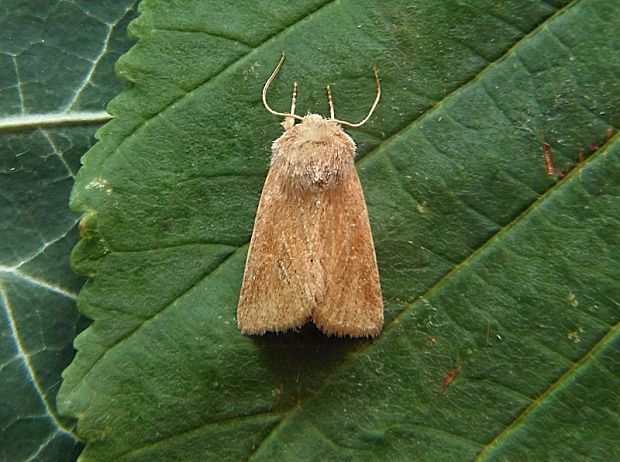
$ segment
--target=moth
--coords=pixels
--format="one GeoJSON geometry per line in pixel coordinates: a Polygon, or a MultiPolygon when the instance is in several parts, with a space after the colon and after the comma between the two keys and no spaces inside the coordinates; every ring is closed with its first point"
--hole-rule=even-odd
{"type": "Polygon", "coordinates": [[[376,258],[364,195],[354,164],[356,149],[354,141],[343,131],[342,126],[359,127],[368,121],[379,102],[381,91],[377,68],[375,66],[376,97],[366,117],[358,123],[345,122],[335,117],[331,88],[326,86],[330,117],[324,118],[319,114],[296,115],[297,83],[293,85],[291,110],[287,113],[274,111],[267,103],[267,91],[285,61],[283,56],[264,86],[262,94],[263,105],[272,114],[283,117],[284,132],[273,144],[270,168],[262,191],[246,262],[237,313],[238,327],[242,333],[261,335],[267,332],[280,332],[298,328],[311,321],[327,335],[359,337],[372,337],[380,334],[383,323],[383,304],[376,258]]]}

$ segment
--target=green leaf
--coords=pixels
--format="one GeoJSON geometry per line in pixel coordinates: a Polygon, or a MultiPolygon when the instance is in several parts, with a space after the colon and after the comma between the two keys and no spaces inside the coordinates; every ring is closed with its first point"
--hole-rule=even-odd
{"type": "Polygon", "coordinates": [[[75,339],[79,354],[65,373],[58,400],[63,413],[79,418],[78,433],[87,443],[81,459],[106,461],[201,460],[551,460],[610,459],[618,445],[618,290],[620,137],[606,135],[620,117],[619,49],[620,6],[603,0],[536,2],[339,1],[335,2],[175,2],[150,0],[141,3],[141,15],[129,28],[140,40],[118,63],[118,73],[135,84],[109,105],[116,118],[100,131],[101,141],[87,153],[73,192],[72,207],[85,214],[82,240],[72,254],[75,268],[90,278],[77,299],[80,311],[96,322],[75,339]],[[324,84],[332,84],[339,119],[359,120],[374,99],[372,64],[379,66],[384,95],[376,114],[364,128],[352,132],[361,153],[358,167],[369,207],[386,304],[386,327],[374,341],[326,338],[309,325],[298,333],[249,338],[236,331],[235,310],[252,223],[269,160],[269,144],[282,132],[277,121],[261,107],[261,88],[283,49],[289,58],[270,95],[271,106],[287,110],[292,82],[298,80],[300,111],[325,112],[324,84]],[[546,175],[541,142],[548,142],[565,177],[546,175]],[[597,143],[592,153],[579,163],[579,148],[597,143]]]}
{"type": "Polygon", "coordinates": [[[75,420],[59,416],[56,406],[56,395],[60,385],[62,372],[74,357],[72,343],[75,336],[87,324],[75,310],[75,299],[84,279],[75,275],[69,267],[69,252],[79,239],[76,223],[79,216],[68,209],[67,204],[81,155],[93,144],[92,136],[96,127],[110,118],[103,110],[107,101],[126,86],[113,76],[114,61],[131,46],[126,31],[128,22],[135,14],[132,1],[98,3],[92,6],[82,2],[3,2],[0,17],[0,171],[0,420],[0,461],[74,461],[82,447],[73,431],[75,420]]]}

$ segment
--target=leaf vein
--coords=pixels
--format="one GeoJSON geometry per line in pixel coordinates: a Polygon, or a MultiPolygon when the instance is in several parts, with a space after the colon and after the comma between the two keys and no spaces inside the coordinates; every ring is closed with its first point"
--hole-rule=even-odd
{"type": "Polygon", "coordinates": [[[245,249],[245,246],[242,246],[222,260],[215,268],[209,268],[209,271],[196,280],[196,281],[173,298],[170,302],[166,304],[146,318],[138,318],[141,322],[118,338],[114,343],[107,347],[105,351],[94,361],[82,375],[82,381],[86,379],[96,366],[111,350],[129,339],[147,323],[153,320],[173,305],[178,300],[184,296],[201,283],[205,281],[232,259],[241,251],[245,249]]]}
{"type": "Polygon", "coordinates": [[[530,404],[512,423],[507,426],[493,439],[486,444],[476,459],[478,461],[493,459],[493,451],[499,444],[507,439],[509,435],[518,430],[529,416],[537,410],[542,402],[561,390],[562,385],[576,377],[594,355],[604,350],[604,348],[612,343],[620,334],[620,323],[617,323],[614,327],[601,338],[579,361],[575,363],[569,368],[552,384],[540,395],[530,403],[530,404]]]}
{"type": "Polygon", "coordinates": [[[447,431],[429,427],[424,427],[420,425],[409,424],[405,425],[401,424],[395,424],[386,428],[387,431],[394,430],[409,430],[409,429],[432,435],[436,435],[447,440],[451,440],[460,444],[465,444],[471,447],[471,449],[479,450],[481,448],[482,444],[464,437],[447,431]]]}
{"type": "Polygon", "coordinates": [[[33,365],[31,361],[31,356],[24,345],[17,326],[17,322],[14,315],[14,311],[9,300],[6,290],[0,280],[0,304],[2,305],[6,320],[7,319],[12,339],[17,351],[17,355],[22,363],[28,377],[28,381],[32,384],[35,389],[39,399],[45,410],[47,416],[52,422],[57,429],[57,431],[67,435],[74,440],[74,437],[70,429],[64,426],[56,414],[53,405],[49,402],[43,386],[39,382],[33,365]]]}
{"type": "Polygon", "coordinates": [[[222,39],[237,43],[243,45],[249,49],[253,50],[255,47],[249,43],[241,40],[238,38],[231,37],[224,34],[218,33],[211,31],[192,29],[178,29],[163,27],[158,27],[150,29],[155,32],[167,32],[183,34],[198,34],[205,35],[211,37],[222,39]]]}
{"type": "Polygon", "coordinates": [[[31,284],[45,289],[63,296],[72,300],[76,300],[77,294],[69,290],[59,286],[57,286],[42,279],[37,278],[22,271],[17,268],[0,265],[0,273],[10,274],[31,284]]]}
{"type": "Polygon", "coordinates": [[[458,88],[448,94],[413,119],[402,128],[390,136],[379,145],[365,155],[358,163],[360,165],[376,155],[381,153],[386,145],[396,138],[401,136],[410,129],[415,126],[421,124],[425,120],[431,118],[433,113],[444,105],[453,98],[457,96],[463,91],[479,82],[482,78],[488,74],[498,65],[513,55],[519,55],[517,53],[524,43],[528,43],[531,37],[539,33],[547,27],[548,23],[556,19],[570,9],[578,0],[575,0],[559,10],[554,14],[547,18],[529,33],[525,35],[503,54],[494,61],[491,62],[475,75],[465,82],[458,88]]]}
{"type": "Polygon", "coordinates": [[[128,456],[160,444],[177,438],[181,438],[211,427],[220,427],[224,425],[233,425],[237,423],[245,423],[249,421],[279,417],[281,414],[274,412],[267,412],[257,414],[236,416],[231,418],[228,418],[217,421],[204,423],[198,426],[189,428],[179,433],[172,434],[160,439],[154,440],[145,445],[133,448],[118,455],[117,460],[119,460],[126,456],[128,456]]]}
{"type": "MultiPolygon", "coordinates": [[[[91,82],[92,77],[101,61],[107,53],[111,38],[118,25],[127,15],[127,14],[133,10],[133,5],[124,9],[124,10],[118,19],[112,23],[103,23],[106,25],[107,29],[106,35],[103,40],[103,43],[96,57],[90,61],[91,65],[88,71],[82,80],[80,86],[75,93],[73,97],[61,110],[63,112],[69,112],[74,107],[82,93],[91,82]]],[[[86,12],[84,12],[89,16],[93,16],[86,12]]]]}

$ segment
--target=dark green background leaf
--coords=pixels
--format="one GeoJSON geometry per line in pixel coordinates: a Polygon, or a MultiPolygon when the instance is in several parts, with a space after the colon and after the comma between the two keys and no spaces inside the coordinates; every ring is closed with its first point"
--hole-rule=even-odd
{"type": "Polygon", "coordinates": [[[101,142],[88,152],[74,188],[72,206],[84,214],[83,239],[73,252],[76,270],[91,277],[77,299],[81,312],[96,322],[75,340],[79,355],[66,372],[59,399],[63,412],[80,418],[77,433],[88,442],[83,460],[193,460],[200,459],[311,460],[568,459],[609,459],[618,443],[618,262],[618,136],[576,166],[579,147],[605,143],[607,130],[618,120],[620,6],[603,0],[539,2],[365,1],[301,2],[167,2],[143,1],[141,16],[130,28],[140,41],[118,63],[118,73],[135,84],[109,106],[117,118],[100,130],[101,142]],[[234,316],[247,244],[269,156],[268,147],[281,128],[260,104],[261,87],[283,49],[290,57],[270,96],[274,107],[287,108],[291,81],[300,83],[299,108],[325,113],[324,84],[333,84],[338,116],[354,121],[364,114],[373,97],[372,63],[380,67],[385,95],[371,123],[352,133],[360,148],[359,170],[368,201],[386,302],[386,329],[376,341],[325,338],[310,326],[295,334],[247,338],[237,333],[234,316]],[[562,181],[546,175],[541,151],[543,138],[553,147],[559,167],[572,172],[562,181]],[[442,382],[457,367],[457,376],[441,394],[442,382]]]}
{"type": "Polygon", "coordinates": [[[75,460],[81,448],[73,432],[74,420],[59,416],[56,407],[56,396],[61,380],[61,373],[75,355],[71,344],[76,334],[86,324],[75,309],[75,297],[84,280],[73,273],[69,266],[69,254],[78,239],[76,224],[79,215],[68,210],[67,203],[81,155],[92,145],[95,128],[110,118],[103,110],[108,100],[127,86],[113,76],[113,64],[131,44],[126,31],[128,22],[135,14],[133,1],[68,2],[64,1],[2,1],[0,8],[0,181],[0,392],[0,461],[36,460],[53,462],[75,460]]]}

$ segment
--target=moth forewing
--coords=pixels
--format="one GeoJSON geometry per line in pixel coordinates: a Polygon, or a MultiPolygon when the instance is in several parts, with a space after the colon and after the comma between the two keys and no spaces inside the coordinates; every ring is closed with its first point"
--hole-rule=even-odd
{"type": "Polygon", "coordinates": [[[312,282],[306,278],[310,270],[308,258],[297,258],[297,254],[309,254],[303,231],[299,233],[299,228],[306,226],[298,209],[299,204],[290,201],[283,187],[282,181],[285,176],[281,166],[276,165],[271,168],[263,188],[247,258],[237,314],[238,327],[244,334],[262,334],[268,331],[284,331],[304,325],[311,315],[314,300],[312,290],[312,282]]]}
{"type": "Polygon", "coordinates": [[[325,119],[316,113],[301,117],[294,114],[296,85],[294,89],[291,113],[280,113],[270,109],[266,101],[266,90],[282,64],[283,57],[263,89],[263,102],[270,112],[285,117],[285,133],[274,142],[271,166],[262,192],[246,263],[237,314],[238,327],[244,334],[262,334],[269,331],[284,331],[301,327],[311,319],[325,334],[356,337],[379,335],[383,324],[383,306],[377,264],[363,191],[354,167],[355,143],[342,129],[341,124],[359,126],[369,118],[378,101],[380,89],[376,70],[377,96],[367,117],[360,124],[352,124],[335,119],[330,92],[328,88],[331,118],[325,119]]]}

